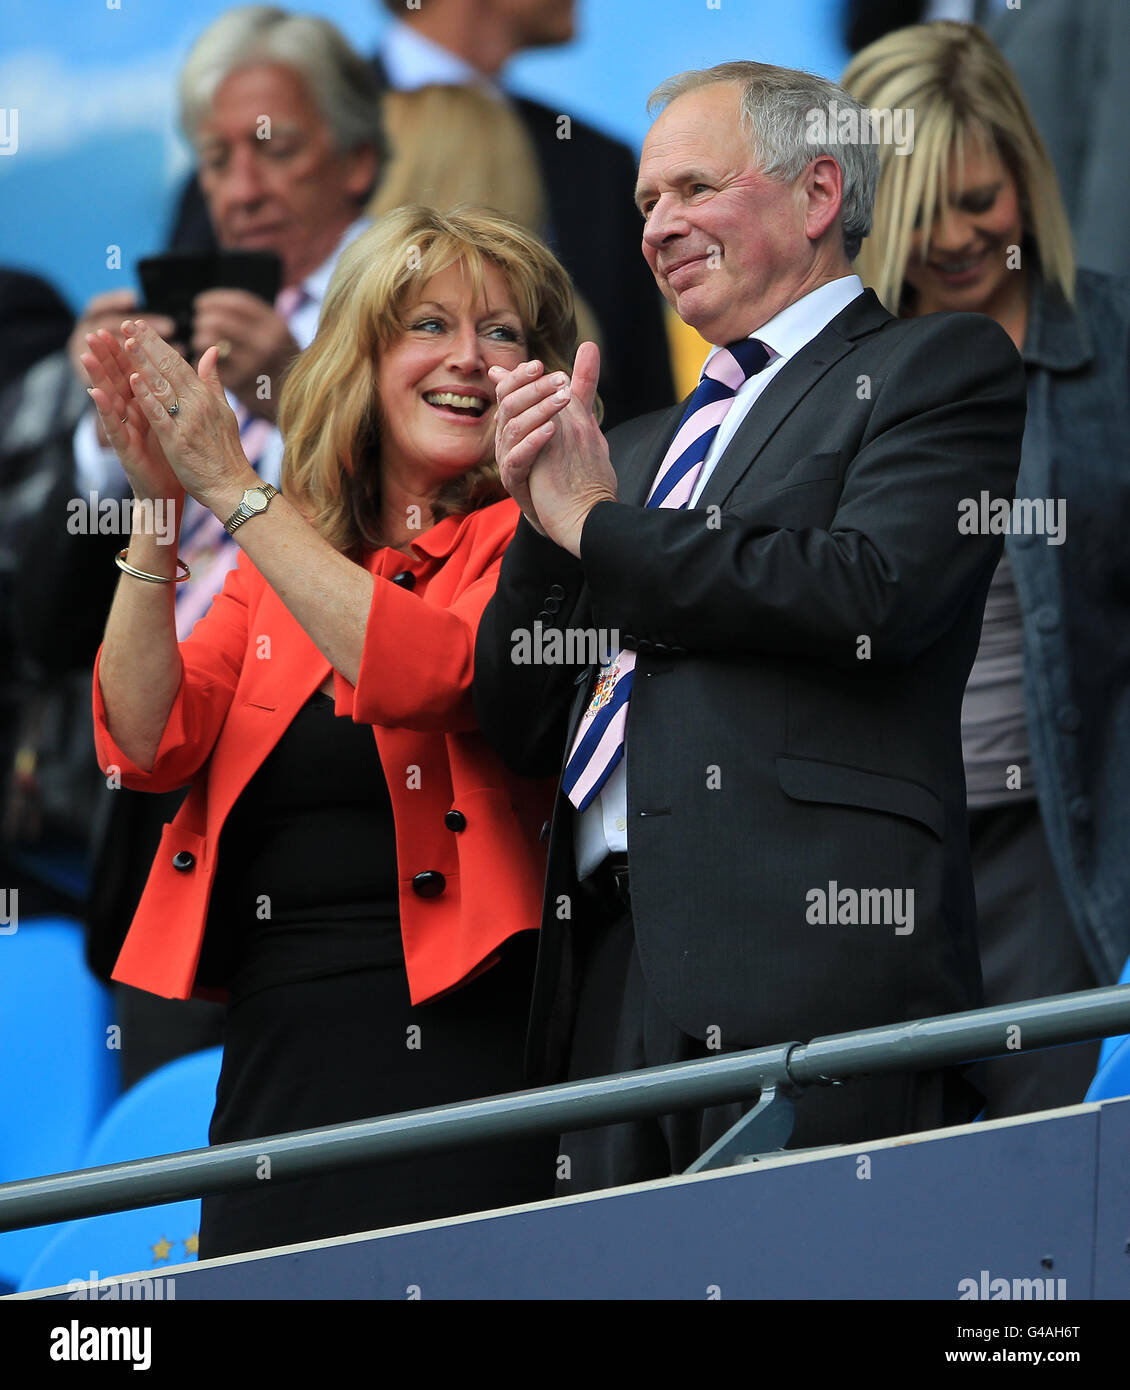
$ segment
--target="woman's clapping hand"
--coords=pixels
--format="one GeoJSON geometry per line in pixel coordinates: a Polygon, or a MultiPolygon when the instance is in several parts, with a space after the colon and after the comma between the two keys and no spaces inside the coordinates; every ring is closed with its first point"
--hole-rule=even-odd
{"type": "Polygon", "coordinates": [[[171,472],[176,483],[207,507],[219,496],[230,497],[233,482],[244,483],[250,467],[241,445],[238,422],[226,399],[218,371],[216,346],[206,349],[196,371],[143,320],[125,320],[122,325],[124,345],[115,344],[109,335],[92,335],[91,352],[103,374],[92,392],[106,431],[133,483],[135,471],[146,486],[169,481],[160,464],[171,472]]]}
{"type": "Polygon", "coordinates": [[[80,359],[92,383],[89,390],[107,440],[119,458],[137,498],[183,498],[184,490],[141,408],[134,400],[129,380],[130,364],[122,344],[112,332],[102,329],[86,336],[87,350],[80,359]]]}

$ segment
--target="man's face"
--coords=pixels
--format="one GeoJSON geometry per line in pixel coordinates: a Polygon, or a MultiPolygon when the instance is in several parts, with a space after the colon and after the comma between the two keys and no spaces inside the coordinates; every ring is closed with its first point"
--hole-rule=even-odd
{"type": "Polygon", "coordinates": [[[292,68],[271,64],[243,68],[230,75],[221,85],[197,133],[200,183],[220,245],[232,249],[273,249],[284,261],[284,284],[294,284],[324,262],[359,211],[358,201],[369,187],[375,167],[375,154],[367,149],[344,154],[336,150],[331,130],[314,104],[303,78],[292,68]]]}
{"type": "Polygon", "coordinates": [[[813,248],[806,231],[807,200],[803,178],[791,185],[766,178],[756,167],[749,137],[739,118],[740,87],[734,83],[718,83],[684,93],[665,108],[645,137],[635,198],[645,218],[642,250],[663,295],[681,317],[711,343],[723,345],[749,335],[799,295],[813,260],[813,248]]]}
{"type": "Polygon", "coordinates": [[[551,46],[568,42],[575,36],[574,0],[483,0],[485,7],[509,26],[515,52],[528,48],[551,46]]]}

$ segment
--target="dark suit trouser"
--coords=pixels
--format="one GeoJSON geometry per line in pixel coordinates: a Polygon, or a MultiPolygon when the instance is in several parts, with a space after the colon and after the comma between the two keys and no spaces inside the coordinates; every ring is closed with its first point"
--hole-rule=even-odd
{"type": "MultiPolygon", "coordinates": [[[[568,1076],[572,1080],[714,1056],[705,1042],[684,1033],[671,1022],[650,995],[641,968],[629,913],[605,924],[578,919],[574,925],[578,985],[568,1076]]],[[[880,1078],[854,1080],[846,1085],[808,1088],[796,1105],[793,1135],[787,1149],[860,1142],[973,1121],[984,1102],[980,1092],[952,1068],[880,1078]]],[[[565,1134],[560,1141],[558,1196],[661,1178],[683,1171],[757,1102],[751,1100],[565,1134]]]]}
{"type": "MultiPolygon", "coordinates": [[[[977,898],[981,958],[986,1004],[1001,1005],[1039,997],[1095,988],[1100,984],[1087,959],[1059,885],[1037,802],[1033,799],[1016,804],[969,811],[971,849],[977,898]]],[[[1100,1045],[1097,1041],[1039,1050],[1028,1055],[1016,1054],[984,1064],[987,1120],[1082,1102],[1096,1069],[1100,1045]]]]}

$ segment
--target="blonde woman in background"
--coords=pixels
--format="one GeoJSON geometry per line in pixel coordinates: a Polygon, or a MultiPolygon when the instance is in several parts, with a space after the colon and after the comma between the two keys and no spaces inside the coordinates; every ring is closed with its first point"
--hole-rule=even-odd
{"type": "MultiPolygon", "coordinates": [[[[472,86],[431,85],[412,90],[387,92],[382,107],[391,149],[391,158],[381,184],[368,207],[373,218],[406,202],[421,201],[446,209],[467,201],[491,206],[537,234],[546,234],[546,200],[535,150],[523,124],[508,105],[472,86]]],[[[704,358],[710,346],[666,305],[663,311],[677,397],[686,395],[697,387],[704,358]]],[[[590,306],[574,286],[579,339],[603,344],[599,323],[590,306]]]]}
{"type": "Polygon", "coordinates": [[[382,112],[391,152],[380,186],[370,203],[367,214],[374,219],[403,204],[425,203],[446,211],[463,202],[489,205],[526,228],[539,233],[545,222],[545,198],[534,150],[525,128],[507,105],[473,86],[433,84],[410,90],[389,90],[383,95],[382,112]]]}
{"type": "MultiPolygon", "coordinates": [[[[1015,76],[981,29],[947,22],[900,29],[862,50],[845,71],[842,85],[868,108],[913,111],[913,152],[882,144],[873,229],[855,264],[864,281],[900,317],[956,310],[991,315],[1006,329],[1025,361],[1028,411],[1015,508],[992,521],[981,499],[971,499],[961,524],[1010,528],[989,594],[978,653],[966,688],[962,729],[986,1002],[994,1005],[1113,983],[1130,951],[1130,793],[1124,773],[1130,762],[1130,467],[1130,281],[1076,268],[1072,241],[1055,175],[1015,76]]],[[[986,1119],[1081,1101],[1094,1070],[1098,1044],[1086,1043],[988,1063],[986,1119]]]]}
{"type": "MultiPolygon", "coordinates": [[[[391,155],[380,184],[366,211],[373,220],[404,204],[423,203],[447,212],[466,203],[489,207],[542,238],[546,232],[546,200],[534,148],[523,125],[507,104],[472,86],[433,84],[410,90],[388,90],[382,100],[383,114],[391,155]]],[[[574,300],[579,340],[603,344],[596,316],[574,286],[574,300]]]]}

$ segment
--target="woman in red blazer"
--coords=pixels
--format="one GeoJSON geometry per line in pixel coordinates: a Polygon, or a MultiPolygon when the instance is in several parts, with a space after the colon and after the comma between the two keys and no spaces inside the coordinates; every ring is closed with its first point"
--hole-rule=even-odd
{"type": "MultiPolygon", "coordinates": [[[[184,566],[145,522],[154,513],[140,504],[94,674],[95,740],[101,768],[134,789],[191,791],[164,835],[113,978],[167,997],[226,997],[225,1054],[209,1140],[220,1144],[518,1089],[544,868],[539,838],[553,788],[511,776],[476,729],[470,694],[476,629],[519,515],[500,487],[493,459],[495,393],[487,371],[539,355],[554,371],[567,366],[576,339],[569,281],[547,249],[515,224],[486,213],[401,208],[364,233],[340,257],[315,341],[290,370],[279,407],[286,447],[281,494],[263,488],[243,453],[210,348],[195,372],[141,320],[123,323],[124,348],[107,333],[88,338],[92,396],[140,503],[172,505],[178,518],[187,490],[224,522],[244,553],[188,640],[176,644],[171,586],[184,566]]],[[[199,1251],[204,1258],[552,1196],[554,1143],[537,1140],[429,1157],[204,1198],[199,1251]]]]}

